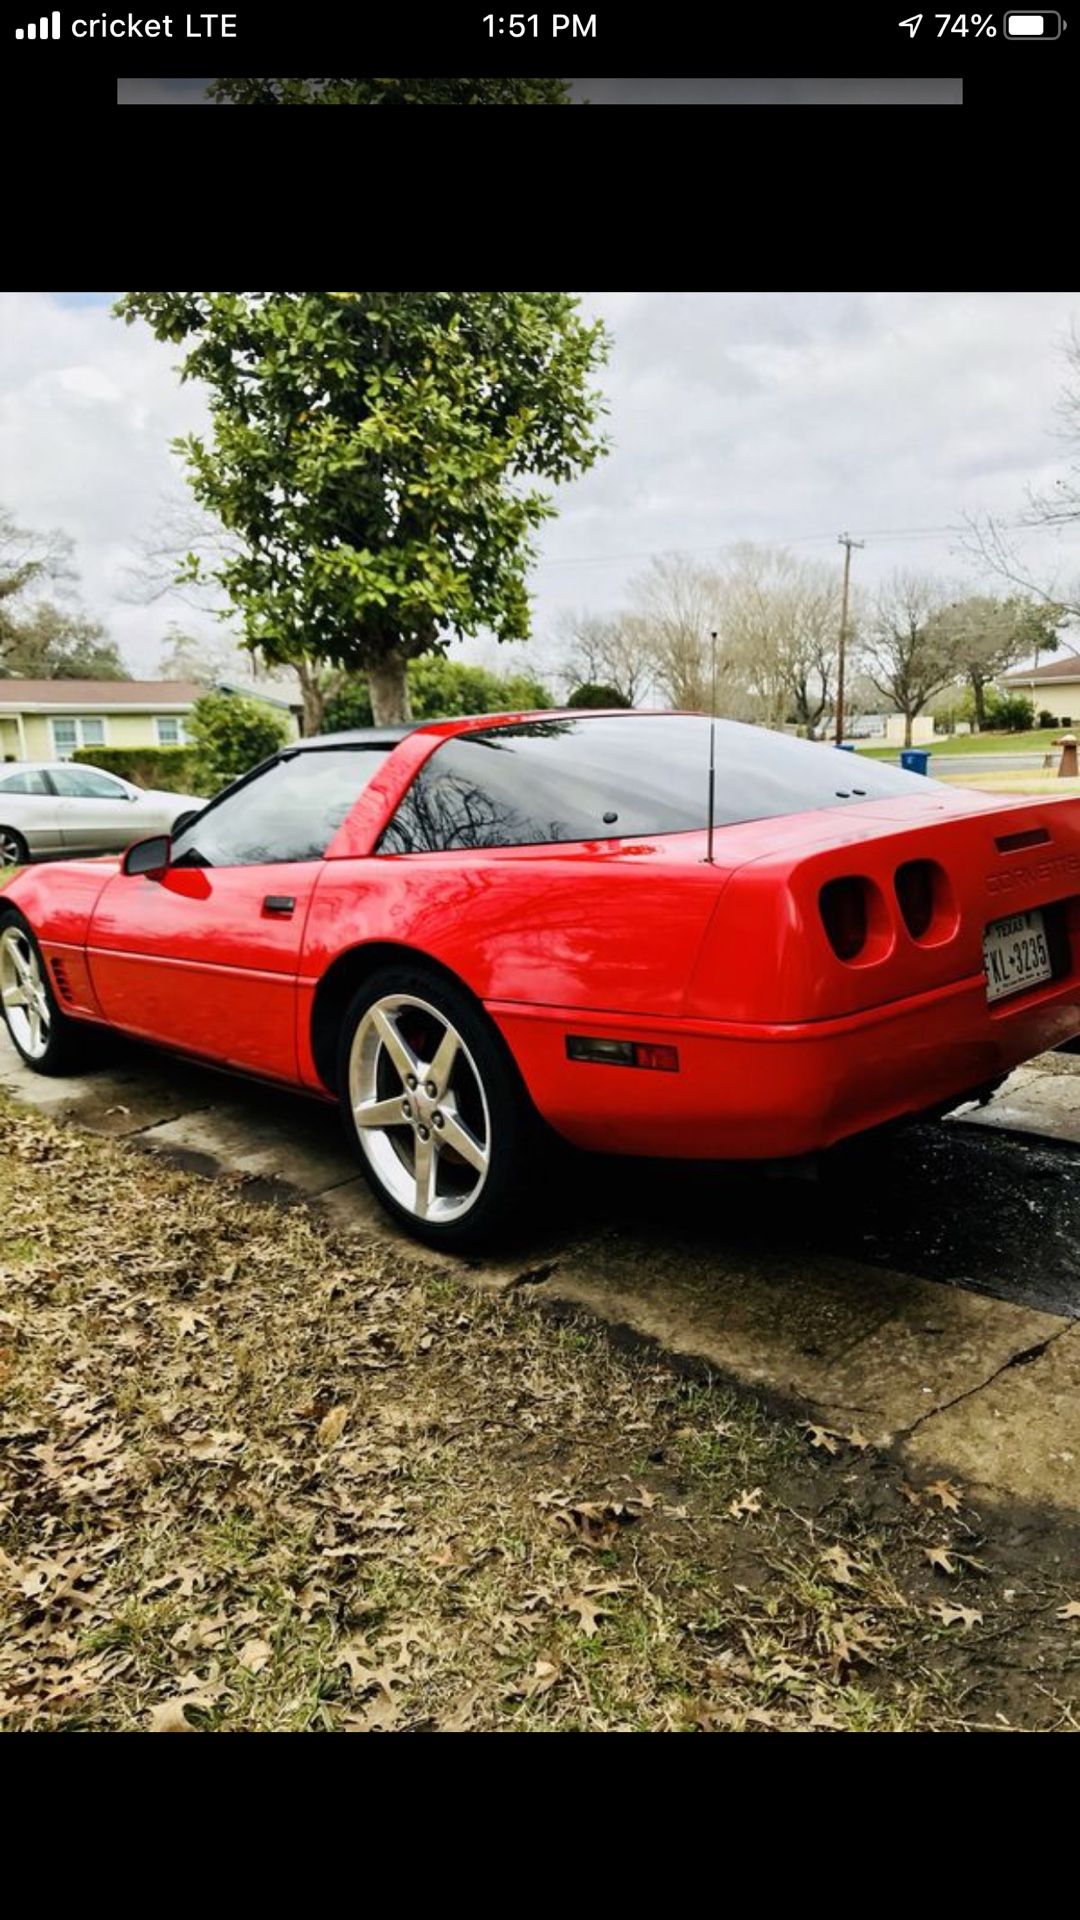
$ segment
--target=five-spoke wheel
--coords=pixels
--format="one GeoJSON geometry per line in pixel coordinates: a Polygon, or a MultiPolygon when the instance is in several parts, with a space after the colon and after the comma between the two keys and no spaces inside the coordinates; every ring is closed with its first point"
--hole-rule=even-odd
{"type": "Polygon", "coordinates": [[[416,964],[374,975],[353,1001],[341,1039],[340,1097],[370,1180],[386,1204],[418,1234],[435,1244],[461,1244],[486,1236],[524,1186],[534,1116],[504,1046],[481,1009],[461,987],[416,964]]]}
{"type": "Polygon", "coordinates": [[[24,927],[17,923],[6,925],[0,936],[0,998],[8,1028],[20,1051],[31,1062],[41,1061],[48,1051],[52,1020],[47,987],[38,953],[24,927]]]}

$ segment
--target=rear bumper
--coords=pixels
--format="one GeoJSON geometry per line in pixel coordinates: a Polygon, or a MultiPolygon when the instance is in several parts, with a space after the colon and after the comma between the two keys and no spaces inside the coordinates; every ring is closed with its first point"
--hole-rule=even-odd
{"type": "Polygon", "coordinates": [[[756,1026],[700,1020],[657,1019],[489,1002],[489,1012],[508,1043],[539,1113],[569,1142],[589,1150],[663,1157],[735,1159],[779,1158],[809,1153],[893,1120],[934,1108],[1006,1075],[1023,1062],[1080,1034],[1080,981],[1059,981],[990,1009],[982,973],[926,994],[828,1021],[756,1026]],[[664,1072],[568,1060],[565,1045],[570,1033],[674,1044],[679,1050],[679,1072],[664,1072]]]}

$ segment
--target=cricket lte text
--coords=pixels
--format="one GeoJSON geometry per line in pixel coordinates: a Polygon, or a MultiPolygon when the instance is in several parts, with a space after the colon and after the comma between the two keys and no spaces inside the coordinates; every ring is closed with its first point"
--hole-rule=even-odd
{"type": "Polygon", "coordinates": [[[73,21],[71,27],[73,38],[119,38],[134,39],[163,37],[192,39],[237,37],[237,14],[187,13],[174,35],[174,21],[179,23],[179,15],[150,18],[137,17],[130,13],[126,16],[109,17],[103,16],[73,21]]]}

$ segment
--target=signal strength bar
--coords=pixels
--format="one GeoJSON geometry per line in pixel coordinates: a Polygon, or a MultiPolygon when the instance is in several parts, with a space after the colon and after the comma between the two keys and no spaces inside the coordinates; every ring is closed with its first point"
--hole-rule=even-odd
{"type": "Polygon", "coordinates": [[[30,23],[24,28],[15,28],[15,38],[20,40],[57,39],[61,38],[61,24],[59,11],[54,11],[49,15],[40,16],[39,21],[30,23]]]}

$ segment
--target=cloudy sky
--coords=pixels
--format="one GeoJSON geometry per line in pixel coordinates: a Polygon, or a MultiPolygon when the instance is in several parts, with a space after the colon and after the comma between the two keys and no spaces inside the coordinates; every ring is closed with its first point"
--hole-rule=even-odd
{"type": "MultiPolygon", "coordinates": [[[[1080,294],[608,293],[584,295],[587,309],[608,321],[615,345],[606,377],[611,455],[560,497],[560,516],[545,530],[534,580],[538,646],[548,652],[561,609],[611,610],[652,555],[681,550],[708,560],[741,539],[791,545],[797,553],[838,562],[837,533],[848,529],[867,544],[854,558],[859,577],[870,585],[901,564],[976,582],[952,530],[972,511],[1016,517],[1029,486],[1047,488],[1068,466],[1055,409],[1065,371],[1061,350],[1080,307],[1080,294]]],[[[66,528],[75,538],[84,606],[107,622],[133,668],[152,673],[169,619],[211,632],[214,622],[177,601],[132,605],[129,574],[166,501],[184,498],[183,482],[167,443],[205,421],[200,393],[174,377],[174,351],[109,317],[107,293],[0,294],[0,498],[26,526],[66,528]]],[[[1045,577],[1080,578],[1080,537],[1019,536],[1045,577]]]]}

